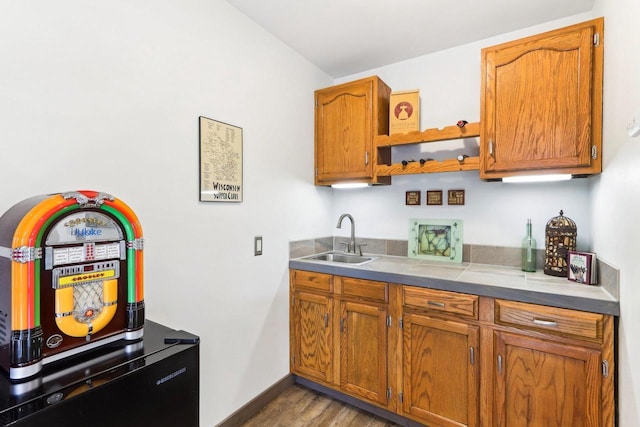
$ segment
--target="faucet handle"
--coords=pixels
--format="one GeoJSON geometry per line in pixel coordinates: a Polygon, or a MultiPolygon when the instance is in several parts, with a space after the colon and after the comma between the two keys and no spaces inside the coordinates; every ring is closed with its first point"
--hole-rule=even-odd
{"type": "Polygon", "coordinates": [[[350,244],[350,243],[345,241],[341,241],[339,242],[338,243],[338,244],[345,245],[344,252],[348,252],[350,244]]]}
{"type": "Polygon", "coordinates": [[[359,243],[357,244],[359,253],[360,257],[361,256],[363,255],[362,250],[362,246],[367,246],[367,243],[359,243]]]}

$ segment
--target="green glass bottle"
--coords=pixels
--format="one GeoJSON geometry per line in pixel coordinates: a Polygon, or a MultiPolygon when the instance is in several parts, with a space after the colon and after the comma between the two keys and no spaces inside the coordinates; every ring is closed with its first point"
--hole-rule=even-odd
{"type": "Polygon", "coordinates": [[[526,234],[522,242],[522,270],[526,272],[536,272],[536,240],[532,236],[532,228],[531,219],[527,219],[526,234]]]}

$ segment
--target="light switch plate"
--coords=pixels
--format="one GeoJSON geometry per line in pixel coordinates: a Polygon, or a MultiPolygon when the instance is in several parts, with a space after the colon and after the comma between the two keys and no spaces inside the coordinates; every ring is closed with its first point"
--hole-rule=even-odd
{"type": "Polygon", "coordinates": [[[262,245],[263,241],[262,240],[262,236],[255,236],[254,239],[254,256],[258,256],[262,255],[263,248],[262,245]]]}

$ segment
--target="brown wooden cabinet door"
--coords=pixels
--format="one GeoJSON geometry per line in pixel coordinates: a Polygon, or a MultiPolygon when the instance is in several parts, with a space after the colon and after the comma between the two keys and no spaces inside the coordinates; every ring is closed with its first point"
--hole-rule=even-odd
{"type": "Polygon", "coordinates": [[[368,178],[372,176],[371,148],[373,135],[372,118],[372,102],[373,82],[369,80],[355,82],[347,86],[342,86],[316,92],[316,156],[317,180],[322,181],[349,178],[368,178]]]}
{"type": "Polygon", "coordinates": [[[601,169],[602,38],[603,20],[599,19],[482,50],[481,154],[480,159],[481,178],[487,179],[513,175],[515,171],[536,171],[576,173],[599,173],[601,169]],[[593,37],[597,32],[600,42],[596,47],[593,37]]]}
{"type": "Polygon", "coordinates": [[[327,295],[320,295],[311,293],[295,292],[293,300],[293,306],[292,327],[294,332],[292,337],[293,353],[292,369],[294,373],[299,374],[308,378],[320,380],[327,383],[331,381],[332,363],[332,320],[332,299],[327,295]]]}
{"type": "Polygon", "coordinates": [[[457,321],[443,320],[423,315],[413,314],[404,314],[403,319],[403,411],[431,426],[478,426],[479,390],[479,372],[480,364],[478,359],[479,339],[478,327],[457,321]]]}
{"type": "Polygon", "coordinates": [[[601,425],[601,384],[602,380],[601,363],[601,351],[503,332],[496,332],[494,341],[496,357],[495,366],[494,425],[498,427],[595,427],[601,425]]]}
{"type": "Polygon", "coordinates": [[[379,184],[390,184],[390,177],[377,177],[373,166],[379,162],[390,162],[390,150],[386,148],[374,149],[374,136],[388,134],[390,89],[378,76],[374,76],[315,91],[315,185],[330,185],[337,182],[352,181],[379,184]]]}
{"type": "Polygon", "coordinates": [[[341,334],[340,353],[340,386],[344,391],[384,406],[387,406],[387,390],[388,386],[387,365],[387,307],[383,306],[358,302],[342,301],[341,306],[340,329],[341,334]]]}

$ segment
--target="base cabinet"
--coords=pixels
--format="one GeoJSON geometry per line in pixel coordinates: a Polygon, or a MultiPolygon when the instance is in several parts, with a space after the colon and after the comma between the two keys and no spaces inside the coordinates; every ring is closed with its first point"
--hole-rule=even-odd
{"type": "Polygon", "coordinates": [[[341,390],[353,395],[376,403],[383,406],[387,406],[387,345],[387,311],[386,307],[349,301],[341,302],[340,339],[340,386],[341,390]]]}
{"type": "Polygon", "coordinates": [[[493,425],[500,427],[536,426],[555,427],[590,427],[615,425],[614,382],[614,343],[613,318],[605,315],[503,300],[494,300],[493,360],[493,425]]]}
{"type": "Polygon", "coordinates": [[[332,302],[329,296],[302,292],[296,292],[293,304],[295,336],[297,337],[293,358],[296,371],[311,378],[327,382],[331,381],[332,366],[333,366],[331,349],[332,333],[329,320],[332,314],[332,302]]]}
{"type": "Polygon", "coordinates": [[[478,425],[479,365],[477,360],[479,347],[478,327],[459,322],[415,314],[403,315],[403,412],[429,425],[452,427],[478,425]]]}
{"type": "Polygon", "coordinates": [[[291,373],[431,427],[578,427],[613,427],[615,423],[615,385],[614,318],[608,315],[537,305],[453,292],[295,270],[291,270],[291,373]]]}
{"type": "Polygon", "coordinates": [[[332,299],[333,279],[332,275],[313,273],[302,271],[291,271],[290,348],[291,353],[290,368],[292,372],[323,383],[330,383],[333,378],[334,359],[333,354],[333,303],[332,299]]]}
{"type": "Polygon", "coordinates": [[[581,426],[601,426],[600,409],[601,405],[600,390],[602,376],[600,366],[602,358],[601,353],[597,350],[508,333],[498,332],[495,334],[496,362],[495,387],[495,425],[499,427],[536,426],[558,427],[581,426]]]}

